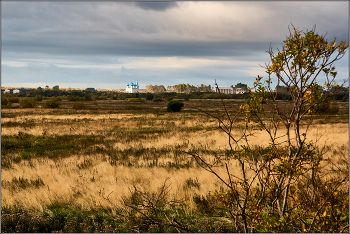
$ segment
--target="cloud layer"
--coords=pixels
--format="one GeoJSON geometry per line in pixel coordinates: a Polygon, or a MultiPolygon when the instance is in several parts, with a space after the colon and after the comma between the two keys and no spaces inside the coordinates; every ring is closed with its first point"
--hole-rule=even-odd
{"type": "MultiPolygon", "coordinates": [[[[348,41],[348,2],[208,2],[203,2],[20,2],[6,2],[2,4],[2,86],[25,83],[40,83],[52,85],[63,83],[81,84],[82,88],[89,86],[123,84],[138,79],[141,84],[159,84],[170,85],[184,82],[194,84],[212,84],[214,79],[220,80],[226,86],[240,82],[252,82],[255,76],[264,72],[258,65],[269,61],[266,52],[270,44],[275,48],[280,47],[287,34],[290,23],[302,30],[311,29],[315,24],[320,35],[327,33],[329,41],[337,36],[337,41],[343,40],[348,41]]],[[[345,62],[339,63],[341,74],[348,75],[348,57],[345,62]]]]}

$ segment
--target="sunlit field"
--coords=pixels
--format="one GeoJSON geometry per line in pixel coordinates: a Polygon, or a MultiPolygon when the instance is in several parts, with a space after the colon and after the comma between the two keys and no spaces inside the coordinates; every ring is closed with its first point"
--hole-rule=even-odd
{"type": "MultiPolygon", "coordinates": [[[[193,198],[198,195],[205,197],[211,192],[222,189],[222,183],[214,176],[197,165],[195,159],[185,152],[196,150],[203,155],[224,154],[228,149],[228,138],[218,127],[218,121],[209,115],[220,116],[222,112],[221,100],[195,100],[185,101],[184,111],[176,113],[166,113],[166,102],[127,103],[125,99],[86,102],[87,110],[72,110],[72,102],[64,101],[59,109],[46,109],[38,107],[29,109],[2,109],[1,114],[1,207],[7,214],[22,213],[39,217],[43,214],[53,215],[59,207],[68,207],[86,212],[108,211],[111,216],[116,215],[119,207],[123,205],[123,200],[131,196],[135,187],[145,192],[156,192],[165,182],[169,187],[168,199],[182,202],[187,205],[183,210],[189,215],[197,214],[199,209],[193,198]]],[[[317,116],[308,133],[308,140],[328,149],[325,157],[330,157],[336,163],[341,161],[341,157],[349,153],[349,140],[348,103],[339,102],[339,114],[317,116]]],[[[266,133],[253,128],[251,139],[255,145],[269,145],[269,139],[266,133]]],[[[231,113],[237,110],[244,100],[224,100],[231,113]]],[[[238,164],[232,163],[227,166],[234,173],[239,171],[238,164]]],[[[240,134],[239,121],[233,134],[240,134]]],[[[100,228],[101,229],[85,229],[91,231],[112,230],[100,228]]],[[[132,228],[118,231],[138,231],[132,228]]],[[[222,176],[225,177],[225,169],[222,165],[222,176]]],[[[202,229],[212,231],[216,230],[202,229]]]]}

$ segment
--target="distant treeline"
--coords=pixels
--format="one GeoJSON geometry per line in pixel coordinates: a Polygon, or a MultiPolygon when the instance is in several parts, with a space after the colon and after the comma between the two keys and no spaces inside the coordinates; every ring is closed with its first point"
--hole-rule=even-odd
{"type": "MultiPolygon", "coordinates": [[[[83,100],[80,98],[84,98],[84,100],[105,100],[109,99],[116,100],[125,100],[129,98],[145,98],[148,100],[153,100],[157,101],[173,99],[182,99],[186,100],[193,99],[219,99],[220,97],[219,93],[213,92],[212,91],[206,92],[201,91],[197,92],[192,91],[188,93],[171,92],[162,90],[164,92],[152,93],[149,92],[145,93],[124,93],[109,91],[97,91],[93,88],[89,88],[84,90],[71,90],[49,89],[38,89],[28,92],[22,92],[14,94],[2,94],[3,97],[7,96],[22,97],[64,97],[70,101],[83,100]]],[[[341,92],[335,93],[331,96],[333,100],[342,101],[349,101],[349,91],[346,89],[341,92]]],[[[221,97],[224,99],[245,99],[249,97],[249,93],[237,94],[225,94],[221,93],[221,97]]],[[[277,100],[292,100],[290,93],[282,92],[277,94],[277,100]]]]}

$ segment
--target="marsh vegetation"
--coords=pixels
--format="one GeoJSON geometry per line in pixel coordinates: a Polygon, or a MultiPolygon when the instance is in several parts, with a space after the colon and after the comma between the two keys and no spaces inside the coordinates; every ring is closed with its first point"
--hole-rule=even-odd
{"type": "MultiPolygon", "coordinates": [[[[127,108],[131,105],[125,100],[101,100],[83,103],[87,107],[81,110],[72,108],[75,102],[63,100],[59,109],[39,108],[45,101],[37,102],[37,108],[3,109],[1,114],[2,134],[1,160],[2,174],[1,184],[2,214],[2,230],[6,232],[49,231],[96,232],[177,231],[175,226],[159,225],[168,219],[164,216],[158,218],[158,224],[140,216],[136,210],[128,214],[131,204],[143,201],[134,197],[155,193],[166,183],[167,189],[160,202],[168,204],[165,208],[167,214],[186,226],[188,230],[179,230],[197,232],[236,231],[226,216],[224,206],[210,195],[215,191],[219,191],[224,189],[219,180],[198,166],[194,158],[185,153],[193,150],[209,157],[226,153],[228,140],[218,127],[217,121],[206,113],[211,113],[219,116],[223,114],[219,100],[193,100],[185,102],[184,110],[176,113],[166,112],[166,102],[155,102],[149,101],[131,104],[140,108],[127,108]]],[[[339,112],[335,115],[319,115],[309,133],[310,139],[315,141],[320,138],[317,144],[324,145],[328,150],[327,155],[336,163],[341,163],[342,157],[348,154],[348,102],[338,102],[339,112]]],[[[259,145],[269,145],[267,135],[255,128],[254,144],[259,145]]],[[[233,114],[245,100],[225,100],[233,114]]],[[[233,172],[239,172],[238,164],[233,162],[228,165],[233,172]]],[[[281,105],[288,105],[287,101],[281,101],[281,105]]]]}

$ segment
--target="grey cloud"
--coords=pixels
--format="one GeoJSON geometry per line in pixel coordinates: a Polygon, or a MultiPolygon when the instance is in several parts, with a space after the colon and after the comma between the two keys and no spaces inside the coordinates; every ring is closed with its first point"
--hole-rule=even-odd
{"type": "MultiPolygon", "coordinates": [[[[186,57],[198,57],[235,59],[268,62],[268,57],[263,55],[271,43],[272,49],[280,48],[288,32],[287,26],[291,23],[301,30],[311,29],[316,23],[316,31],[323,35],[328,31],[327,39],[332,40],[334,36],[339,40],[349,41],[348,16],[348,5],[341,2],[234,2],[225,1],[220,3],[198,2],[194,6],[189,2],[6,2],[2,3],[2,61],[29,61],[33,59],[61,59],[73,64],[122,64],[126,57],[167,57],[171,56],[186,57]],[[215,7],[199,8],[207,4],[225,4],[225,8],[230,9],[227,14],[215,13],[215,7]],[[243,17],[231,18],[230,10],[236,10],[235,14],[243,17]],[[245,9],[243,16],[237,9],[245,9]]],[[[74,79],[78,82],[84,82],[83,77],[93,82],[93,79],[111,81],[115,78],[122,83],[124,76],[128,79],[147,79],[150,83],[159,80],[164,81],[164,77],[169,80],[169,84],[174,84],[176,79],[188,80],[193,79],[207,81],[220,77],[224,80],[241,79],[248,79],[247,75],[223,66],[210,69],[202,69],[151,71],[129,69],[129,68],[112,71],[89,69],[46,67],[30,67],[17,68],[2,66],[3,81],[16,80],[23,82],[24,77],[43,77],[49,77],[57,79],[64,76],[67,82],[74,79]]]]}
{"type": "Polygon", "coordinates": [[[135,2],[135,5],[143,9],[148,10],[163,11],[171,8],[178,7],[177,3],[175,2],[145,2],[141,1],[143,2],[135,2]]]}
{"type": "MultiPolygon", "coordinates": [[[[337,8],[331,9],[337,13],[323,12],[313,4],[306,4],[302,5],[311,16],[305,17],[305,12],[295,7],[295,3],[275,2],[254,4],[262,11],[256,16],[252,13],[252,18],[257,17],[255,21],[251,24],[225,21],[225,17],[218,17],[225,23],[220,30],[214,27],[207,27],[199,22],[190,26],[186,24],[182,25],[178,18],[171,18],[165,15],[160,18],[150,15],[146,12],[136,12],[134,5],[141,6],[145,9],[167,9],[178,4],[174,2],[145,2],[127,3],[115,2],[94,3],[72,2],[27,2],[19,4],[8,2],[3,5],[2,41],[4,51],[28,52],[32,53],[39,50],[43,53],[74,54],[97,54],[135,56],[225,56],[229,54],[239,55],[245,53],[244,51],[266,51],[269,43],[282,42],[288,33],[287,26],[290,22],[302,29],[311,28],[314,24],[318,24],[317,29],[323,34],[329,30],[328,35],[336,36],[340,40],[347,40],[348,30],[346,11],[337,8]],[[261,25],[261,20],[266,20],[265,24],[261,25]],[[335,19],[337,23],[331,21],[335,19]]],[[[248,3],[225,2],[229,8],[236,4],[243,5],[248,3]]],[[[188,19],[189,24],[194,20],[188,19]]]]}

